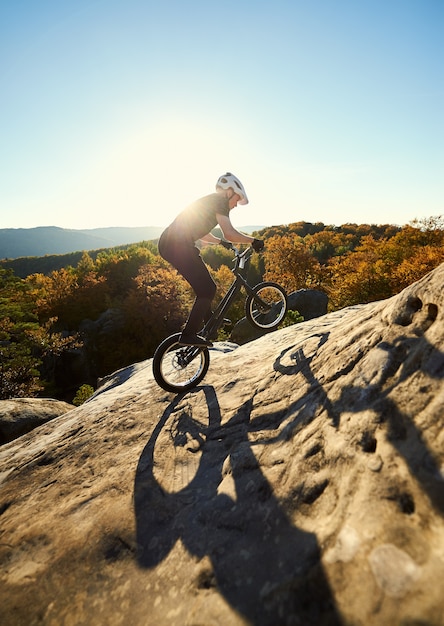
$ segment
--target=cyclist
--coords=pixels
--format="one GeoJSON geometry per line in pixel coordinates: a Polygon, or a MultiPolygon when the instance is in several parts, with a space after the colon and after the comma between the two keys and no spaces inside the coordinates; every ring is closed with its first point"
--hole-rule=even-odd
{"type": "Polygon", "coordinates": [[[216,292],[216,285],[200,255],[197,245],[198,240],[205,244],[244,243],[252,245],[255,251],[263,250],[264,242],[237,231],[230,222],[230,211],[239,204],[244,205],[249,203],[244,187],[237,177],[228,172],[217,179],[216,192],[200,198],[184,209],[164,231],[159,240],[158,247],[160,255],[175,267],[193,288],[196,298],[179,340],[182,345],[212,346],[212,342],[197,334],[203,324],[211,315],[211,303],[216,292]],[[223,239],[216,238],[210,231],[218,225],[223,233],[223,239]]]}

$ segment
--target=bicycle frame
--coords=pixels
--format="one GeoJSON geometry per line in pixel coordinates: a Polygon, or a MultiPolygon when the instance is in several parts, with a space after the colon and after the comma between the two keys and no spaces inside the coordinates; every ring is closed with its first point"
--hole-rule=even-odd
{"type": "MultiPolygon", "coordinates": [[[[234,262],[235,266],[231,270],[235,277],[233,282],[200,333],[199,334],[207,338],[212,336],[220,328],[223,323],[225,313],[229,308],[235,298],[243,287],[249,295],[252,295],[259,304],[265,309],[270,309],[268,303],[263,301],[254,290],[247,282],[244,276],[248,272],[249,261],[254,251],[250,245],[241,253],[239,249],[232,247],[235,254],[234,262]]],[[[188,364],[198,355],[202,348],[194,346],[184,346],[178,353],[177,358],[182,365],[188,364]]]]}
{"type": "Polygon", "coordinates": [[[231,270],[234,274],[235,278],[229,289],[216,308],[211,317],[207,322],[200,334],[205,337],[211,336],[219,329],[223,322],[225,312],[228,310],[235,298],[243,287],[249,295],[254,296],[262,305],[267,306],[257,295],[247,282],[244,276],[248,269],[250,259],[254,250],[250,246],[242,252],[233,247],[235,254],[235,267],[231,270]]]}

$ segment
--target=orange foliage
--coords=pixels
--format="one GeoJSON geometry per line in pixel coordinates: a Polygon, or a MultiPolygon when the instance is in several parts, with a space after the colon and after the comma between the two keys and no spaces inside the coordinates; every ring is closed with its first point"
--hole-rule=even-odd
{"type": "Polygon", "coordinates": [[[108,286],[104,277],[97,277],[93,271],[78,277],[73,270],[64,268],[53,272],[48,277],[38,273],[30,276],[25,280],[32,286],[33,291],[37,294],[36,307],[39,318],[43,321],[53,317],[58,318],[58,325],[67,329],[75,329],[84,318],[94,319],[107,308],[108,286]]]}
{"type": "Polygon", "coordinates": [[[444,262],[444,246],[426,246],[416,250],[414,254],[408,258],[403,260],[393,271],[392,281],[398,292],[399,291],[420,279],[439,265],[444,262]]]}
{"type": "Polygon", "coordinates": [[[332,308],[338,308],[358,303],[365,303],[389,297],[416,281],[444,261],[443,231],[430,232],[407,226],[391,238],[377,241],[371,236],[363,237],[355,251],[342,257],[331,259],[329,265],[331,273],[328,290],[332,308]]]}
{"type": "Polygon", "coordinates": [[[308,249],[300,237],[287,235],[282,237],[274,236],[266,242],[265,257],[265,270],[264,279],[268,281],[274,281],[279,283],[289,292],[299,289],[306,288],[314,288],[319,286],[321,282],[321,267],[318,261],[308,249]]]}
{"type": "Polygon", "coordinates": [[[368,302],[389,297],[391,293],[390,277],[387,271],[387,264],[380,256],[382,245],[370,236],[366,236],[362,245],[353,252],[341,257],[334,257],[329,264],[330,273],[328,290],[331,308],[335,309],[354,304],[368,302]]]}
{"type": "Polygon", "coordinates": [[[144,346],[145,354],[150,354],[161,340],[169,334],[180,330],[186,318],[193,299],[190,288],[184,279],[172,268],[163,267],[155,264],[141,266],[137,276],[134,280],[134,285],[128,294],[123,306],[126,323],[126,333],[132,336],[138,345],[144,346]]]}
{"type": "Polygon", "coordinates": [[[66,301],[78,287],[77,279],[74,273],[68,269],[63,268],[60,270],[54,271],[48,276],[41,274],[34,274],[27,277],[26,282],[30,285],[32,290],[36,295],[36,304],[39,315],[46,318],[50,317],[57,316],[60,309],[66,301]]]}

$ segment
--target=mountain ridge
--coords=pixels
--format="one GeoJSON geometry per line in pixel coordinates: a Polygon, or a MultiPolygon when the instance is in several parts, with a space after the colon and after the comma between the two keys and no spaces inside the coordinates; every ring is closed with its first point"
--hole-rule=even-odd
{"type": "MultiPolygon", "coordinates": [[[[156,239],[159,237],[164,228],[159,226],[135,227],[108,227],[88,229],[67,229],[55,226],[39,226],[32,228],[6,228],[0,229],[0,259],[14,259],[24,257],[34,257],[59,254],[65,254],[78,251],[86,251],[112,247],[156,239]]],[[[238,229],[246,232],[252,232],[264,226],[247,226],[238,229]]]]}

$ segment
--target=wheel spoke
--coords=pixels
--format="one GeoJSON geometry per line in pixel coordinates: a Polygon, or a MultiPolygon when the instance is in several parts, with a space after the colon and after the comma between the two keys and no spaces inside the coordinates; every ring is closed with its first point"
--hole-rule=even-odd
{"type": "Polygon", "coordinates": [[[285,316],[287,307],[286,295],[282,288],[278,285],[273,283],[262,283],[255,288],[256,295],[248,298],[246,311],[248,319],[253,325],[265,330],[270,330],[276,328],[285,316]]]}
{"type": "Polygon", "coordinates": [[[179,336],[172,336],[166,340],[160,345],[153,358],[153,372],[156,380],[160,386],[169,391],[177,392],[192,388],[202,380],[208,370],[209,362],[209,354],[207,349],[198,348],[191,346],[181,346],[175,338],[179,336]]]}

